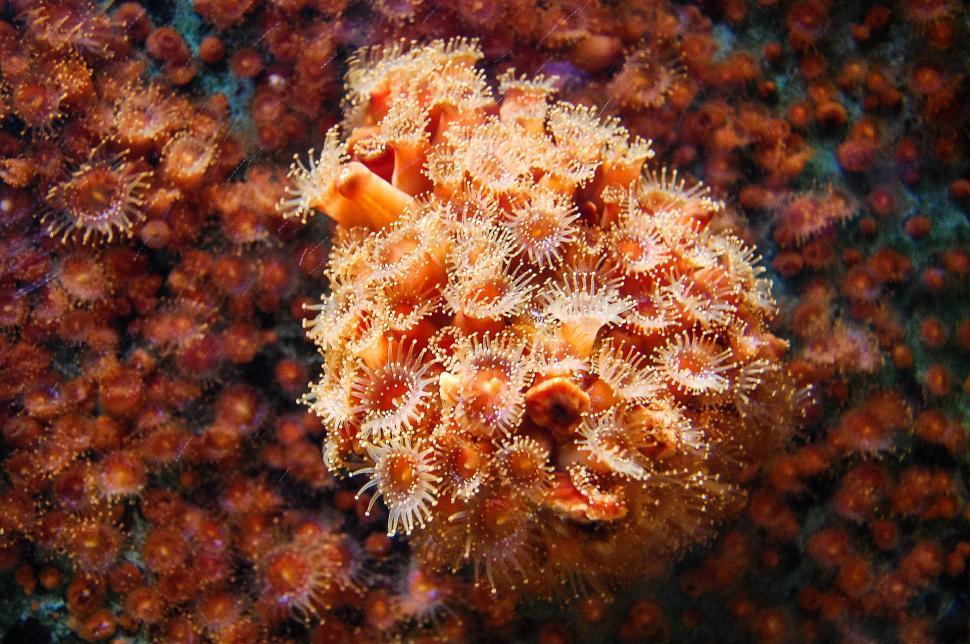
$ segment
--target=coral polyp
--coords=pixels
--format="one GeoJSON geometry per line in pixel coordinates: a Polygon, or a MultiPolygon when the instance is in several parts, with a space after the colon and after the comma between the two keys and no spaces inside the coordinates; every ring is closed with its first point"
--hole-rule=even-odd
{"type": "Polygon", "coordinates": [[[258,568],[262,585],[260,599],[260,605],[270,619],[277,620],[292,614],[308,620],[312,616],[319,616],[320,612],[334,603],[340,593],[354,590],[357,562],[349,544],[337,534],[325,527],[314,523],[308,522],[296,527],[292,540],[259,555],[258,568]]]}
{"type": "Polygon", "coordinates": [[[100,241],[111,242],[116,236],[130,236],[136,223],[144,219],[142,195],[147,187],[150,173],[136,169],[133,163],[125,160],[122,156],[110,157],[93,156],[78,167],[68,177],[51,187],[47,194],[41,221],[45,223],[49,234],[64,241],[79,238],[84,243],[100,241]]]}
{"type": "Polygon", "coordinates": [[[308,331],[327,361],[323,376],[306,400],[327,426],[327,463],[369,478],[358,493],[382,497],[389,510],[388,532],[409,534],[419,557],[430,570],[469,569],[495,590],[557,595],[565,583],[597,587],[627,581],[672,560],[689,545],[709,539],[743,496],[739,471],[758,466],[767,446],[783,444],[797,421],[796,388],[784,365],[785,344],[766,330],[773,310],[753,254],[710,224],[725,211],[704,189],[662,169],[645,169],[650,143],[630,137],[620,122],[567,102],[553,103],[549,81],[505,78],[498,97],[474,65],[482,54],[470,40],[400,45],[360,54],[347,79],[347,122],[327,134],[323,153],[295,163],[281,213],[303,219],[320,210],[339,224],[330,264],[331,289],[308,331]]]}
{"type": "Polygon", "coordinates": [[[50,133],[63,112],[65,93],[61,88],[55,87],[50,80],[38,79],[32,82],[28,80],[17,85],[12,94],[10,101],[12,110],[24,123],[26,127],[41,133],[50,133]]]}
{"type": "Polygon", "coordinates": [[[398,523],[402,526],[401,531],[409,535],[417,526],[424,527],[436,498],[438,478],[433,472],[430,446],[419,449],[411,444],[406,434],[403,438],[393,439],[367,447],[367,457],[375,466],[360,469],[355,474],[370,475],[370,480],[358,491],[358,496],[374,486],[378,492],[370,498],[368,513],[379,496],[383,496],[389,510],[388,533],[392,535],[398,531],[398,523]]]}

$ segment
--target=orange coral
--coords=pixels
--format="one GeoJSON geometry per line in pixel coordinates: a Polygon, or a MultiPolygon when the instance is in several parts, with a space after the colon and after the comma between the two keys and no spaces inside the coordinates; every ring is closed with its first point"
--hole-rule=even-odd
{"type": "Polygon", "coordinates": [[[502,108],[474,65],[481,55],[475,43],[461,40],[398,46],[361,53],[349,72],[346,127],[351,145],[332,129],[321,153],[293,165],[289,195],[279,206],[286,216],[304,218],[320,209],[339,224],[329,267],[331,287],[306,327],[326,358],[323,377],[304,398],[329,429],[324,451],[328,465],[369,477],[360,494],[373,489],[389,508],[388,531],[412,534],[420,557],[433,569],[471,567],[496,587],[554,593],[566,581],[600,585],[662,567],[686,545],[709,538],[716,523],[737,508],[740,468],[758,463],[794,426],[796,391],[782,361],[786,345],[764,329],[774,306],[754,253],[729,234],[713,232],[708,223],[723,209],[705,190],[661,169],[640,178],[650,144],[631,137],[620,123],[566,102],[550,104],[551,85],[506,76],[500,90],[509,94],[502,108]]]}

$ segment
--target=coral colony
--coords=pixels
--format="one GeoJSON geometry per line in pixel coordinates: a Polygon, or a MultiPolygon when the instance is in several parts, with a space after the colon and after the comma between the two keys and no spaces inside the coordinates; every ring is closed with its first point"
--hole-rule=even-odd
{"type": "Polygon", "coordinates": [[[650,145],[590,108],[554,100],[551,80],[504,75],[495,94],[475,64],[482,55],[476,43],[459,40],[364,51],[353,60],[347,79],[345,140],[336,128],[327,133],[323,149],[291,168],[294,186],[280,208],[291,218],[319,209],[339,224],[327,272],[330,290],[305,326],[323,355],[324,372],[305,398],[327,428],[323,452],[329,469],[367,478],[359,493],[372,492],[368,510],[380,496],[388,508],[388,534],[408,533],[420,560],[436,570],[457,571],[467,564],[495,590],[535,589],[546,593],[645,576],[690,544],[710,538],[715,524],[740,508],[742,475],[783,444],[792,428],[798,396],[783,361],[787,345],[765,328],[775,311],[769,286],[750,249],[729,232],[711,226],[724,205],[665,169],[644,169],[650,145]]]}
{"type": "Polygon", "coordinates": [[[967,435],[970,418],[970,139],[970,12],[953,0],[453,0],[0,0],[0,636],[3,642],[632,642],[970,642],[970,485],[967,435]]]}

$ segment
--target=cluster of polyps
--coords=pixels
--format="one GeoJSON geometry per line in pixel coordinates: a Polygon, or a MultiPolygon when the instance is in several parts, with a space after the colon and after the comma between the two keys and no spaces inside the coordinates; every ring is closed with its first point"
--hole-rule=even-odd
{"type": "Polygon", "coordinates": [[[304,398],[328,425],[324,456],[331,467],[369,478],[361,489],[383,499],[389,511],[388,531],[410,534],[420,556],[435,568],[471,566],[495,587],[551,591],[561,583],[614,581],[655,571],[686,545],[710,537],[715,523],[738,505],[740,480],[790,430],[796,405],[790,378],[781,361],[786,346],[765,329],[773,310],[768,284],[739,240],[708,226],[722,206],[672,173],[643,171],[650,145],[630,137],[620,124],[582,106],[551,102],[551,81],[502,76],[497,97],[475,63],[481,54],[470,41],[451,41],[366,52],[357,58],[348,76],[346,136],[331,130],[321,151],[292,166],[290,196],[280,210],[300,218],[320,209],[338,224],[329,269],[330,288],[306,328],[325,358],[322,378],[304,398]]]}

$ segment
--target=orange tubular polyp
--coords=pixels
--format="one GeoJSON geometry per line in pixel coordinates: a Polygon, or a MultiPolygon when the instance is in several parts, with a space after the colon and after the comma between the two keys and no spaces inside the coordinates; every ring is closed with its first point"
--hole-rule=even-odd
{"type": "Polygon", "coordinates": [[[336,191],[351,207],[336,200],[332,205],[337,207],[340,212],[333,212],[324,206],[324,210],[338,223],[348,225],[343,219],[344,215],[355,221],[357,225],[364,225],[374,229],[381,229],[397,220],[404,211],[413,205],[414,199],[373,172],[362,163],[354,161],[346,165],[341,171],[335,183],[336,191]]]}

